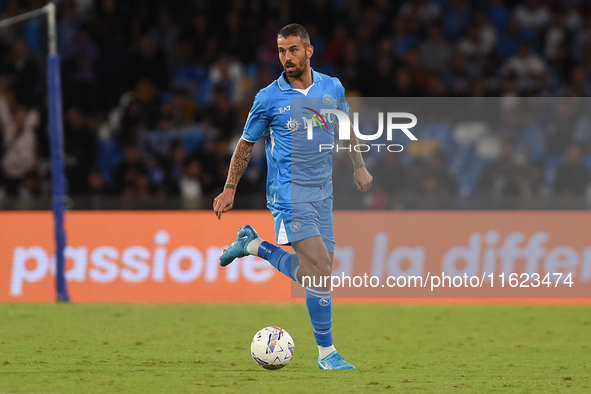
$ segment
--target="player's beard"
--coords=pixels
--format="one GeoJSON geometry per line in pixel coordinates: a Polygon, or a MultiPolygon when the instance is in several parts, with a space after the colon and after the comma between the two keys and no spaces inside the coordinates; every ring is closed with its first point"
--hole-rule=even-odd
{"type": "Polygon", "coordinates": [[[308,58],[306,56],[299,64],[299,66],[297,66],[293,63],[288,64],[296,67],[293,71],[287,71],[286,67],[288,66],[287,62],[284,66],[284,68],[286,75],[290,78],[297,79],[301,77],[303,73],[307,71],[307,62],[308,58]]]}

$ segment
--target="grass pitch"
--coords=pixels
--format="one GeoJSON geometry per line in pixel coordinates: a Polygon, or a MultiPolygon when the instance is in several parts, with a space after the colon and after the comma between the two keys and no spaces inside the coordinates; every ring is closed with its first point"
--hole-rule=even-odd
{"type": "Polygon", "coordinates": [[[334,337],[338,350],[357,367],[357,371],[320,371],[316,364],[317,351],[304,305],[138,305],[25,304],[0,305],[0,392],[104,393],[265,392],[450,392],[488,393],[493,392],[591,392],[591,307],[582,306],[352,305],[337,305],[334,311],[334,337]],[[294,359],[286,368],[275,371],[264,370],[256,365],[249,355],[250,341],[257,330],[268,325],[278,325],[289,331],[295,342],[294,359]]]}

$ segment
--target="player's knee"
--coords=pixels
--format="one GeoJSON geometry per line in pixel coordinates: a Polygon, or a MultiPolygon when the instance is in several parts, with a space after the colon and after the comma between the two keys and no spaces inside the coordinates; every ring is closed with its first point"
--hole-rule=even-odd
{"type": "Polygon", "coordinates": [[[319,258],[315,261],[314,262],[314,270],[318,276],[330,276],[332,272],[330,259],[327,255],[326,257],[322,256],[324,257],[319,258]]]}
{"type": "Polygon", "coordinates": [[[331,276],[331,267],[330,260],[320,259],[308,260],[304,265],[300,264],[300,273],[305,276],[308,276],[318,278],[325,278],[331,276]]]}
{"type": "Polygon", "coordinates": [[[320,275],[325,276],[331,276],[332,272],[332,270],[330,264],[327,263],[322,266],[320,275]]]}

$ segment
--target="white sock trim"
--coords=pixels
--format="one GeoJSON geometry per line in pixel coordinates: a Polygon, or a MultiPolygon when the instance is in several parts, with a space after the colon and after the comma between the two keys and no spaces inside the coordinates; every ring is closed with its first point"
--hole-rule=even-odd
{"type": "Polygon", "coordinates": [[[264,239],[258,238],[255,239],[249,242],[249,244],[247,246],[247,250],[250,255],[258,255],[258,251],[260,246],[264,239]]]}
{"type": "Polygon", "coordinates": [[[327,347],[319,346],[318,345],[319,355],[320,359],[323,359],[329,355],[336,350],[334,346],[335,345],[332,345],[327,347]]]}

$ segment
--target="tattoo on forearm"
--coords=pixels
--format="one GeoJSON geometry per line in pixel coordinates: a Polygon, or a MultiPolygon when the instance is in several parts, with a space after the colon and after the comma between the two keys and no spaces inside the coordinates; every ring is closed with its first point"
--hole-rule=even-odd
{"type": "Polygon", "coordinates": [[[253,147],[254,143],[250,142],[240,139],[233,154],[231,161],[225,188],[235,189],[249,162],[253,147]]]}
{"type": "Polygon", "coordinates": [[[357,151],[353,148],[358,145],[358,140],[356,135],[355,135],[353,130],[351,130],[351,137],[350,141],[347,141],[349,147],[351,146],[353,147],[348,153],[352,161],[354,168],[355,169],[362,168],[366,167],[361,153],[357,151]]]}

